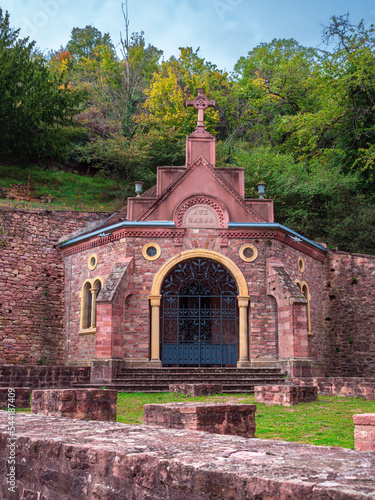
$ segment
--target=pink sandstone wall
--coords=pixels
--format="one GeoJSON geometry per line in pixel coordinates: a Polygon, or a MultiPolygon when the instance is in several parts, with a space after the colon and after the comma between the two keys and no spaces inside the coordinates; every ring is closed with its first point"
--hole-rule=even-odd
{"type": "Polygon", "coordinates": [[[119,241],[67,256],[65,260],[66,287],[63,291],[64,270],[61,252],[56,246],[60,237],[84,227],[86,222],[103,218],[103,214],[0,209],[0,363],[36,363],[43,358],[47,364],[63,364],[66,359],[65,301],[68,296],[71,281],[70,319],[70,361],[78,362],[82,359],[88,361],[94,357],[94,336],[78,336],[80,305],[78,294],[86,278],[100,276],[105,280],[118,258],[135,256],[134,294],[128,297],[125,304],[124,333],[125,358],[148,357],[149,343],[149,306],[147,298],[154,274],[167,259],[181,251],[193,248],[206,248],[218,251],[233,259],[242,270],[248,282],[251,299],[249,314],[251,358],[260,359],[277,359],[277,311],[275,299],[266,294],[265,267],[266,258],[276,257],[282,260],[291,278],[308,282],[311,296],[312,335],[309,339],[309,355],[316,360],[328,359],[327,374],[346,376],[374,376],[375,372],[375,296],[374,289],[375,257],[341,252],[330,252],[326,265],[276,240],[245,238],[239,231],[238,238],[229,239],[227,247],[221,247],[216,230],[186,230],[183,246],[174,246],[173,238],[154,234],[146,237],[129,237],[119,241]],[[256,245],[259,252],[258,259],[252,263],[244,263],[237,254],[244,241],[256,245]],[[162,256],[156,261],[146,261],[141,254],[143,244],[156,241],[162,247],[162,256]],[[91,253],[98,254],[98,268],[89,272],[86,261],[91,253]],[[306,266],[303,274],[298,272],[298,256],[303,256],[306,266]],[[324,289],[320,288],[324,277],[324,289]],[[324,310],[320,307],[324,298],[324,310]]]}
{"type": "Polygon", "coordinates": [[[66,333],[64,323],[64,268],[61,253],[57,247],[58,240],[63,236],[84,227],[86,222],[105,218],[103,214],[89,213],[16,210],[4,208],[0,209],[0,363],[12,363],[16,364],[29,363],[36,363],[43,358],[46,364],[61,364],[65,362],[65,353],[66,333]]]}
{"type": "Polygon", "coordinates": [[[325,343],[325,353],[327,360],[327,375],[333,376],[364,377],[375,376],[375,256],[356,254],[335,251],[330,253],[326,263],[324,287],[324,323],[326,332],[325,343]]]}
{"type": "Polygon", "coordinates": [[[323,263],[277,240],[233,238],[229,239],[227,247],[221,246],[215,229],[187,229],[181,246],[176,246],[172,237],[163,236],[167,230],[154,230],[143,237],[140,233],[129,229],[129,236],[105,245],[89,248],[78,253],[72,253],[65,257],[66,287],[65,292],[70,298],[70,316],[71,320],[70,333],[69,362],[73,363],[92,359],[95,354],[95,334],[87,335],[79,335],[79,327],[81,308],[79,294],[85,280],[100,277],[105,281],[118,260],[134,257],[134,293],[128,297],[125,303],[125,313],[123,333],[125,358],[139,358],[148,359],[149,351],[149,301],[147,297],[150,292],[154,275],[167,260],[182,251],[195,248],[209,249],[222,253],[234,261],[243,272],[248,283],[251,302],[249,309],[251,359],[274,360],[278,359],[277,336],[277,312],[275,299],[267,295],[266,286],[266,258],[277,257],[282,260],[293,281],[299,279],[308,283],[312,297],[311,310],[313,335],[309,337],[309,354],[318,361],[323,359],[322,302],[323,263]],[[241,260],[238,253],[244,242],[254,244],[258,249],[259,254],[257,260],[249,264],[241,260]],[[142,247],[153,240],[161,246],[161,257],[153,262],[142,258],[142,247]],[[94,271],[88,268],[88,258],[93,253],[97,255],[98,263],[94,271]],[[305,261],[305,271],[301,274],[298,269],[298,259],[301,255],[305,261]]]}

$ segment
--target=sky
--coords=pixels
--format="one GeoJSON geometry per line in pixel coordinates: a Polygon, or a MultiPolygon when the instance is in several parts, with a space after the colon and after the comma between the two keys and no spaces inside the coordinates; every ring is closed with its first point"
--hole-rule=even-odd
{"type": "MultiPolygon", "coordinates": [[[[173,55],[178,56],[180,47],[192,46],[194,50],[200,47],[199,54],[207,60],[217,65],[219,69],[230,71],[241,56],[245,56],[252,49],[262,42],[269,42],[274,38],[293,38],[302,45],[324,48],[321,42],[322,26],[328,24],[331,16],[349,13],[352,23],[356,24],[363,19],[366,27],[375,22],[375,0],[173,0],[128,0],[130,32],[144,32],[146,44],[151,44],[163,51],[165,61],[173,55]]],[[[16,28],[21,28],[21,35],[30,37],[41,51],[57,50],[69,41],[71,32],[74,27],[83,28],[87,25],[93,25],[103,33],[109,33],[115,46],[120,42],[120,32],[124,33],[124,24],[121,8],[121,0],[0,0],[0,8],[9,12],[11,25],[16,28]]]]}

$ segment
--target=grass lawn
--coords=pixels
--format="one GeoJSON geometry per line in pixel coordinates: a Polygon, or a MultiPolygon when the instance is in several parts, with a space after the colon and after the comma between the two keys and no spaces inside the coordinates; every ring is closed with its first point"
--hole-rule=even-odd
{"type": "MultiPolygon", "coordinates": [[[[315,402],[302,404],[292,407],[257,405],[256,418],[256,438],[273,439],[291,441],[308,444],[330,446],[337,446],[354,449],[354,428],[352,416],[357,413],[375,413],[375,401],[366,401],[360,398],[344,398],[324,396],[319,396],[319,400],[315,402]]],[[[254,395],[242,394],[235,395],[223,394],[206,397],[185,397],[179,394],[159,393],[118,393],[118,404],[117,421],[129,424],[140,424],[143,420],[143,404],[150,403],[161,403],[191,401],[230,402],[254,404],[254,395]]]]}

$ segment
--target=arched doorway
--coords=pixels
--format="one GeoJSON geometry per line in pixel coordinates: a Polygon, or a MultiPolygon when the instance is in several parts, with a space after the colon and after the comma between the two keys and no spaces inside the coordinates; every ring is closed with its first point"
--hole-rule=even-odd
{"type": "Polygon", "coordinates": [[[248,311],[249,299],[247,283],[245,278],[242,272],[232,260],[219,252],[203,249],[186,250],[172,257],[162,265],[155,275],[149,297],[151,310],[150,318],[151,322],[150,354],[149,366],[158,368],[162,365],[160,353],[161,340],[161,323],[160,319],[161,299],[162,299],[161,290],[165,279],[172,270],[180,263],[199,258],[205,259],[206,258],[222,265],[236,281],[239,294],[237,297],[237,302],[239,309],[239,319],[238,323],[239,337],[239,358],[237,363],[237,367],[246,367],[250,366],[249,355],[248,332],[248,311]]]}
{"type": "Polygon", "coordinates": [[[225,266],[208,258],[197,257],[179,263],[172,268],[164,279],[161,288],[160,331],[161,335],[160,342],[162,366],[213,366],[236,365],[238,358],[238,309],[237,305],[238,287],[235,279],[225,266]]]}

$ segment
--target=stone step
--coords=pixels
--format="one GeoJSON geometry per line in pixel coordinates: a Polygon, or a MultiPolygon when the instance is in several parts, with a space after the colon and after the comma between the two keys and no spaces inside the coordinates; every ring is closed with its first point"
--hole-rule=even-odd
{"type": "Polygon", "coordinates": [[[265,376],[272,377],[281,377],[284,375],[281,373],[269,373],[265,372],[255,373],[243,373],[239,372],[229,373],[204,373],[206,372],[198,373],[185,372],[173,373],[160,373],[152,371],[153,372],[131,373],[120,373],[116,376],[121,377],[135,377],[153,377],[157,378],[162,377],[198,377],[202,378],[205,377],[209,378],[220,377],[229,377],[227,378],[238,377],[244,378],[253,377],[261,377],[265,376]]]}
{"type": "Polygon", "coordinates": [[[245,372],[241,370],[231,372],[217,371],[196,371],[198,372],[187,371],[171,372],[155,370],[150,371],[130,372],[119,372],[117,376],[141,376],[145,375],[162,376],[182,376],[186,375],[197,376],[226,376],[230,377],[235,376],[242,376],[277,375],[279,376],[284,375],[279,371],[273,371],[245,372]]]}
{"type": "Polygon", "coordinates": [[[103,386],[123,392],[168,392],[170,384],[188,383],[192,384],[197,383],[217,383],[223,385],[223,392],[228,393],[254,393],[254,386],[270,384],[274,385],[285,383],[284,375],[279,368],[248,368],[242,369],[234,368],[208,368],[196,367],[192,368],[180,367],[173,367],[169,368],[152,369],[146,368],[130,368],[122,369],[116,378],[109,383],[97,384],[87,384],[86,387],[101,387],[103,386]]]}
{"type": "MultiPolygon", "coordinates": [[[[160,380],[156,379],[152,380],[136,379],[122,379],[117,378],[107,383],[118,384],[142,384],[144,385],[149,384],[151,385],[156,384],[160,384],[167,385],[171,383],[178,383],[176,384],[187,383],[191,384],[198,383],[221,383],[233,385],[245,384],[246,385],[256,385],[258,384],[263,385],[268,382],[272,383],[276,383],[278,382],[283,383],[286,381],[282,378],[278,378],[259,377],[246,380],[239,380],[235,379],[219,378],[215,380],[208,380],[200,379],[185,381],[177,380],[173,378],[160,380]]],[[[84,384],[87,385],[93,385],[91,384],[84,384]]],[[[96,383],[95,385],[101,385],[96,383]]]]}
{"type": "MultiPolygon", "coordinates": [[[[191,384],[198,383],[213,383],[212,381],[208,382],[200,380],[195,381],[182,382],[180,381],[174,382],[171,380],[157,380],[153,381],[135,380],[124,380],[116,379],[111,382],[111,384],[128,385],[162,385],[167,386],[173,383],[187,383],[191,384]]],[[[283,383],[285,381],[282,379],[262,379],[258,378],[250,381],[237,380],[219,379],[214,382],[220,384],[235,386],[240,385],[264,385],[269,383],[277,385],[277,382],[283,383]]]]}
{"type": "MultiPolygon", "coordinates": [[[[105,384],[89,384],[90,387],[98,387],[102,388],[103,385],[108,389],[115,389],[120,392],[144,392],[148,393],[155,392],[169,392],[169,387],[173,382],[172,380],[162,381],[134,381],[114,380],[113,382],[105,384]]],[[[271,384],[274,385],[281,385],[284,383],[284,379],[275,380],[275,379],[270,380],[265,378],[258,378],[247,382],[241,381],[220,380],[216,382],[222,384],[224,393],[254,393],[254,386],[271,384]]],[[[203,383],[205,382],[197,379],[196,383],[203,383]]]]}
{"type": "MultiPolygon", "coordinates": [[[[151,386],[143,384],[112,384],[114,383],[105,385],[106,389],[114,389],[120,392],[132,393],[136,392],[153,393],[165,392],[169,392],[169,385],[161,384],[155,384],[151,386]]],[[[237,386],[233,386],[229,384],[223,384],[223,393],[228,393],[232,394],[239,393],[247,393],[254,394],[254,384],[249,384],[237,386]]],[[[98,387],[102,388],[102,385],[97,385],[91,384],[90,386],[91,388],[98,387]]]]}
{"type": "Polygon", "coordinates": [[[146,368],[122,368],[119,372],[119,374],[127,374],[134,373],[138,374],[145,373],[159,373],[157,374],[166,373],[226,373],[231,374],[235,373],[248,374],[254,374],[273,373],[282,374],[281,370],[278,368],[235,368],[237,367],[230,368],[226,367],[220,368],[215,368],[195,367],[191,368],[183,367],[173,367],[169,368],[158,368],[154,369],[146,368]]]}

